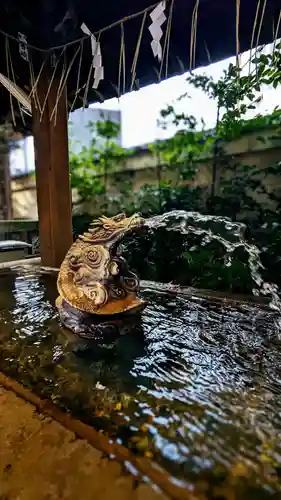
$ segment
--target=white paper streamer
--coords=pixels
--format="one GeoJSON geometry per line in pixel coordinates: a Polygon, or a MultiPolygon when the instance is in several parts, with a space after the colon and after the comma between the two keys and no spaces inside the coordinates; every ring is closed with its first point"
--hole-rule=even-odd
{"type": "Polygon", "coordinates": [[[93,59],[94,75],[94,80],[92,88],[97,89],[100,81],[104,79],[104,68],[102,64],[102,60],[100,43],[98,42],[97,42],[96,38],[90,31],[84,22],[81,26],[81,30],[87,35],[91,37],[91,47],[93,59]]]}
{"type": "Polygon", "coordinates": [[[158,57],[160,63],[162,59],[162,49],[160,41],[162,37],[163,33],[161,26],[166,20],[165,10],[166,4],[165,0],[160,2],[150,14],[150,17],[153,23],[149,26],[149,30],[151,34],[153,39],[151,43],[151,47],[153,52],[154,57],[158,57]]]}

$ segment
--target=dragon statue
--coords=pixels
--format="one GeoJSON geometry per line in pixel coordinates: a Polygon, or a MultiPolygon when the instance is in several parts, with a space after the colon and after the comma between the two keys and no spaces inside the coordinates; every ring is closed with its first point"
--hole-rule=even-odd
{"type": "Polygon", "coordinates": [[[139,278],[129,269],[125,259],[118,252],[119,246],[124,236],[142,227],[144,220],[137,213],[127,218],[125,214],[120,214],[111,218],[103,217],[93,221],[88,231],[77,238],[70,248],[60,268],[57,283],[59,295],[56,301],[56,306],[58,310],[62,324],[67,328],[85,338],[101,338],[109,333],[117,333],[124,329],[129,328],[133,320],[147,304],[136,296],[139,289],[139,278]]]}

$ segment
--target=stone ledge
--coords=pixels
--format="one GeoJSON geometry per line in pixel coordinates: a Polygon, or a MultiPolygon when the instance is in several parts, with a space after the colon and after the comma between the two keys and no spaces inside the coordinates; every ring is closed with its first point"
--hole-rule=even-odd
{"type": "Polygon", "coordinates": [[[174,484],[167,473],[148,459],[134,456],[128,449],[109,440],[106,436],[80,421],[72,418],[70,414],[61,412],[52,402],[42,400],[28,389],[0,372],[0,442],[6,444],[0,448],[0,498],[9,498],[9,500],[59,500],[75,500],[81,496],[82,487],[84,500],[97,499],[108,500],[114,497],[117,500],[166,500],[170,498],[177,500],[195,500],[197,499],[184,488],[174,484]],[[134,478],[129,474],[124,476],[125,464],[130,464],[138,478],[147,477],[151,484],[142,483],[134,490],[134,478]],[[102,460],[106,456],[114,456],[115,460],[102,460]]]}
{"type": "Polygon", "coordinates": [[[77,439],[75,434],[51,418],[38,414],[33,406],[10,391],[0,386],[0,439],[1,443],[0,456],[0,498],[12,500],[76,500],[81,497],[82,490],[84,500],[100,499],[107,500],[114,498],[118,500],[140,500],[144,498],[148,500],[166,500],[165,495],[146,484],[140,484],[135,490],[133,478],[129,475],[122,475],[122,468],[120,464],[103,458],[101,452],[91,446],[84,440],[77,439]]]}

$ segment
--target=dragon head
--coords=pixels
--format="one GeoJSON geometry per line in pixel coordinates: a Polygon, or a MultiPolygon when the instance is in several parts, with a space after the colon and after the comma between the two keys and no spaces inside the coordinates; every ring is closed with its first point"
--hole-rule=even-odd
{"type": "Polygon", "coordinates": [[[111,218],[103,217],[93,221],[88,231],[77,238],[68,252],[61,266],[58,278],[58,290],[61,298],[77,309],[89,313],[103,315],[122,313],[132,309],[139,308],[143,302],[136,298],[136,294],[139,288],[139,278],[129,270],[126,261],[121,256],[117,256],[118,245],[125,235],[141,227],[145,221],[137,214],[127,217],[123,213],[111,218]]]}
{"type": "Polygon", "coordinates": [[[88,231],[79,237],[81,241],[93,244],[100,244],[110,249],[118,244],[126,234],[138,229],[144,224],[145,220],[136,213],[129,217],[122,213],[110,218],[103,216],[97,219],[92,222],[88,231]]]}

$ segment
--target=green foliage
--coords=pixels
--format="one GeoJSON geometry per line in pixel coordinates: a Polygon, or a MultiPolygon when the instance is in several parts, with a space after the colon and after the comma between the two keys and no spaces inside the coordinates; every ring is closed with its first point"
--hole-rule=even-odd
{"type": "Polygon", "coordinates": [[[120,125],[109,120],[104,121],[99,121],[95,124],[89,122],[88,126],[93,134],[90,146],[87,150],[84,146],[78,154],[72,151],[72,141],[70,141],[70,152],[69,157],[71,184],[72,188],[77,189],[80,199],[84,201],[90,200],[96,195],[106,194],[107,188],[107,178],[108,174],[117,169],[132,152],[124,149],[115,142],[120,132],[120,125]]]}
{"type": "MultiPolygon", "coordinates": [[[[106,203],[100,203],[100,213],[111,215],[123,210],[129,214],[138,211],[146,217],[176,209],[227,216],[235,220],[243,220],[249,227],[248,237],[262,249],[261,257],[268,274],[267,278],[276,281],[276,276],[281,276],[280,250],[281,246],[281,192],[276,189],[269,188],[268,178],[273,175],[280,176],[281,162],[269,165],[261,170],[258,166],[234,163],[233,159],[225,156],[226,143],[244,133],[252,132],[256,134],[266,128],[274,130],[268,137],[261,135],[257,137],[261,143],[281,141],[281,111],[276,108],[271,115],[265,116],[258,115],[249,121],[245,119],[246,111],[256,109],[261,97],[262,85],[271,85],[276,89],[281,83],[281,44],[277,44],[274,53],[266,55],[259,51],[255,51],[247,75],[242,75],[241,68],[231,64],[220,79],[216,81],[206,75],[190,74],[187,79],[188,83],[205,92],[217,105],[217,120],[215,129],[207,132],[203,119],[199,123],[194,116],[177,112],[171,104],[161,111],[160,127],[166,128],[168,123],[175,125],[180,130],[172,137],[163,141],[157,141],[149,146],[156,159],[157,185],[143,185],[136,193],[132,189],[132,178],[128,175],[125,180],[123,175],[114,174],[114,179],[122,196],[111,196],[107,192],[106,203]],[[207,188],[194,186],[193,181],[198,171],[199,159],[206,155],[213,156],[212,185],[207,188]],[[165,167],[174,168],[174,182],[163,180],[165,167]]],[[[108,123],[98,123],[97,134],[105,139],[104,146],[98,148],[97,141],[93,141],[88,151],[83,150],[79,155],[71,155],[71,173],[72,185],[77,188],[82,199],[88,200],[99,194],[104,194],[106,190],[106,175],[113,172],[131,152],[116,146],[114,139],[119,131],[116,126],[108,123]]],[[[246,270],[239,260],[235,261],[231,277],[227,270],[221,275],[221,265],[214,255],[202,249],[190,256],[188,252],[181,256],[181,272],[187,277],[196,277],[195,286],[206,287],[212,280],[212,276],[219,277],[222,288],[228,284],[237,282],[237,289],[242,282],[245,289],[248,278],[246,270]],[[201,274],[204,260],[204,276],[201,274]]],[[[80,219],[84,231],[91,217],[85,215],[84,220],[80,219]]],[[[151,277],[157,280],[157,273],[153,274],[152,263],[149,262],[151,277]]],[[[185,93],[179,100],[189,98],[185,93]]],[[[167,270],[167,262],[162,265],[167,270]]]]}
{"type": "MultiPolygon", "coordinates": [[[[230,64],[227,70],[224,71],[222,78],[215,82],[210,78],[205,75],[190,75],[187,80],[190,83],[204,91],[208,96],[216,101],[218,110],[217,135],[221,139],[229,140],[241,133],[245,124],[243,118],[248,110],[254,110],[261,99],[261,85],[272,85],[275,89],[281,84],[281,43],[275,47],[274,53],[265,55],[260,50],[254,55],[249,66],[250,71],[246,76],[241,76],[242,68],[230,64]]],[[[255,125],[252,121],[251,125],[255,125]]]]}
{"type": "Polygon", "coordinates": [[[241,119],[240,124],[240,133],[253,133],[267,129],[276,129],[280,128],[281,124],[281,110],[275,109],[272,114],[268,115],[258,115],[252,119],[247,120],[241,119]]]}
{"type": "MultiPolygon", "coordinates": [[[[173,137],[163,141],[157,141],[149,147],[157,159],[156,169],[158,186],[144,186],[136,193],[132,193],[132,180],[117,182],[120,193],[124,196],[123,200],[107,195],[107,178],[133,151],[126,151],[115,143],[115,139],[119,132],[119,126],[111,122],[99,122],[96,126],[96,136],[104,140],[102,147],[97,139],[93,139],[89,150],[83,149],[79,155],[70,154],[70,162],[72,186],[76,187],[82,200],[89,200],[97,195],[106,194],[106,205],[102,202],[101,211],[109,211],[119,206],[131,211],[136,207],[146,214],[157,213],[172,208],[178,208],[181,202],[182,207],[201,204],[194,201],[194,189],[181,185],[192,182],[198,172],[198,159],[206,154],[213,154],[214,160],[212,185],[210,191],[210,199],[206,201],[206,196],[203,197],[207,207],[212,213],[226,213],[235,218],[244,210],[261,212],[253,194],[263,194],[269,196],[265,189],[258,169],[252,166],[225,164],[224,145],[229,141],[243,132],[262,130],[266,126],[275,127],[277,135],[269,140],[281,139],[278,129],[281,123],[281,111],[275,110],[273,114],[266,117],[258,116],[251,120],[245,120],[244,116],[247,111],[256,107],[260,99],[261,84],[277,85],[281,82],[280,63],[280,45],[276,45],[274,55],[266,55],[257,51],[252,59],[252,71],[246,76],[241,76],[241,69],[231,64],[220,79],[216,81],[206,75],[190,74],[187,79],[188,83],[204,91],[210,98],[215,100],[218,108],[216,129],[212,131],[205,131],[203,119],[199,125],[194,116],[176,112],[171,104],[161,112],[161,126],[166,127],[168,122],[181,128],[173,137]],[[163,166],[174,167],[177,174],[177,181],[172,184],[162,179],[163,166]],[[224,176],[219,184],[219,192],[216,192],[217,176],[217,168],[223,166],[231,174],[228,178],[224,176]],[[187,195],[187,200],[183,200],[183,193],[187,195]],[[201,130],[197,131],[200,124],[201,130]]],[[[263,171],[263,177],[269,174],[272,166],[263,171]]],[[[268,140],[260,135],[260,142],[268,140]]],[[[179,97],[180,101],[188,96],[184,95],[179,97]]]]}

